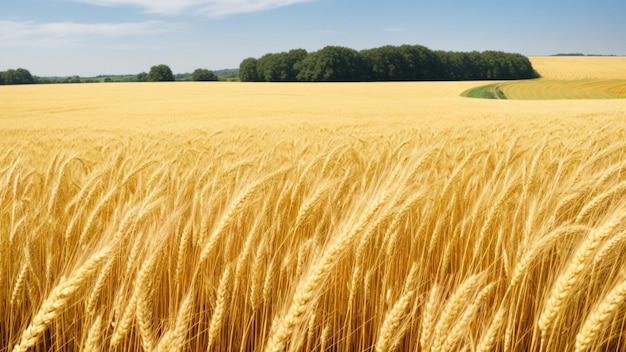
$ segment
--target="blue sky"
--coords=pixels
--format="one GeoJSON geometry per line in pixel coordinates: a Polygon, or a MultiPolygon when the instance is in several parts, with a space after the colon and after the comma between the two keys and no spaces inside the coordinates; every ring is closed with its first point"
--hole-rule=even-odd
{"type": "Polygon", "coordinates": [[[431,0],[129,0],[0,0],[0,70],[23,67],[40,76],[58,76],[138,73],[147,70],[154,64],[168,64],[175,73],[190,72],[197,68],[220,69],[237,67],[243,58],[299,48],[315,51],[327,45],[339,45],[361,50],[384,45],[419,44],[438,50],[470,51],[497,50],[533,55],[547,55],[564,52],[626,55],[626,20],[626,1],[622,0],[490,0],[468,1],[431,0]]]}

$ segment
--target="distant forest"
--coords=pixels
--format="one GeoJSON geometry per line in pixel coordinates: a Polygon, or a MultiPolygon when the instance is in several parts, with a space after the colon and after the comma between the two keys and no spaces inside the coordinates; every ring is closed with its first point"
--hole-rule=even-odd
{"type": "Polygon", "coordinates": [[[166,65],[156,65],[151,68],[149,73],[143,72],[137,74],[115,75],[100,75],[93,77],[67,76],[61,77],[40,77],[32,75],[27,69],[21,68],[4,71],[0,71],[0,85],[44,84],[77,83],[124,82],[172,81],[234,81],[238,80],[238,69],[226,69],[213,71],[205,69],[198,69],[191,73],[183,73],[173,74],[170,68],[166,65]]]}
{"type": "Polygon", "coordinates": [[[434,51],[420,45],[405,45],[401,46],[387,46],[359,51],[345,47],[328,46],[318,51],[309,53],[303,49],[295,49],[288,52],[269,53],[259,58],[247,58],[240,63],[239,76],[241,81],[254,82],[279,82],[374,81],[410,81],[433,80],[504,80],[537,78],[539,76],[528,59],[523,55],[497,51],[467,52],[434,51]]]}

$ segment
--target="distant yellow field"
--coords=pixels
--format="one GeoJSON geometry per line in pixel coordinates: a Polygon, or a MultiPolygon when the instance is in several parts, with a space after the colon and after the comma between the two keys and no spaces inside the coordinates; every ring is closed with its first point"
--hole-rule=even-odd
{"type": "Polygon", "coordinates": [[[592,57],[564,56],[562,57],[531,57],[529,58],[534,68],[541,74],[543,78],[555,80],[603,79],[608,80],[622,79],[626,79],[626,57],[592,57]]]}
{"type": "Polygon", "coordinates": [[[617,80],[583,79],[567,81],[561,80],[540,79],[536,80],[511,83],[503,83],[498,86],[508,99],[597,99],[626,98],[626,80],[617,80]]]}
{"type": "Polygon", "coordinates": [[[542,75],[540,79],[493,83],[488,85],[470,89],[462,93],[465,96],[487,98],[530,100],[579,99],[626,99],[626,57],[573,57],[534,57],[530,58],[534,68],[542,75]]]}
{"type": "Polygon", "coordinates": [[[490,100],[461,98],[461,92],[487,82],[417,82],[413,83],[258,84],[230,83],[163,83],[0,86],[0,347],[1,351],[539,351],[626,350],[626,280],[626,152],[626,99],[596,100],[490,100]]]}

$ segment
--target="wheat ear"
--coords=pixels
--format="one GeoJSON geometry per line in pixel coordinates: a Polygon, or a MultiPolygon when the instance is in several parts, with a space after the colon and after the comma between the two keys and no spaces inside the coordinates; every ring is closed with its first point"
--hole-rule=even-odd
{"type": "Polygon", "coordinates": [[[588,231],[588,227],[581,225],[569,225],[569,226],[558,228],[549,233],[538,241],[527,251],[523,255],[514,268],[509,285],[511,289],[519,283],[523,276],[527,274],[535,260],[537,258],[543,253],[549,250],[563,238],[572,235],[580,235],[588,231]]]}
{"type": "Polygon", "coordinates": [[[189,241],[191,237],[191,221],[188,221],[183,231],[178,248],[176,260],[176,266],[174,278],[174,281],[177,288],[181,288],[181,279],[187,251],[189,241]]]}
{"type": "Polygon", "coordinates": [[[317,209],[323,198],[322,197],[327,191],[327,190],[331,189],[334,184],[330,184],[323,187],[319,187],[314,194],[301,205],[299,210],[294,224],[291,231],[295,232],[304,224],[314,210],[317,209]]]}
{"type": "Polygon", "coordinates": [[[261,275],[265,273],[262,271],[261,266],[265,257],[264,250],[265,252],[264,242],[265,244],[265,240],[263,237],[260,244],[255,252],[254,259],[252,262],[250,271],[251,271],[249,280],[251,281],[249,285],[249,295],[250,305],[254,311],[260,306],[262,297],[261,295],[263,283],[261,282],[265,276],[261,275]]]}
{"type": "Polygon", "coordinates": [[[153,327],[153,315],[151,307],[151,296],[154,289],[153,285],[154,281],[154,275],[158,262],[158,255],[160,251],[157,250],[149,257],[140,270],[138,277],[135,282],[134,292],[137,298],[135,311],[142,345],[145,351],[153,351],[155,344],[155,339],[153,327]]]}
{"type": "Polygon", "coordinates": [[[114,329],[113,334],[110,340],[110,347],[115,347],[121,343],[130,330],[133,319],[135,315],[136,306],[137,302],[137,297],[134,293],[123,311],[119,320],[117,320],[114,329]]]}
{"type": "Polygon", "coordinates": [[[102,316],[99,314],[89,330],[84,346],[82,351],[89,352],[94,352],[101,351],[101,347],[102,329],[103,331],[102,322],[102,316]]]}
{"type": "Polygon", "coordinates": [[[606,201],[613,199],[619,199],[626,190],[626,180],[617,185],[593,198],[593,199],[582,208],[576,217],[575,222],[580,223],[584,221],[588,217],[596,210],[602,206],[606,201]]]}
{"type": "Polygon", "coordinates": [[[225,229],[235,218],[237,214],[241,209],[252,197],[255,191],[270,180],[288,171],[288,169],[281,169],[266,176],[248,185],[237,197],[230,205],[227,211],[225,212],[217,226],[208,239],[201,252],[198,267],[200,267],[208,258],[215,248],[225,229]]]}
{"type": "Polygon", "coordinates": [[[496,286],[496,282],[489,284],[480,291],[476,299],[475,298],[470,306],[466,309],[447,336],[440,351],[451,351],[457,344],[459,339],[463,333],[467,331],[469,322],[473,319],[483,302],[496,286]]]}
{"type": "Polygon", "coordinates": [[[112,247],[106,247],[91,256],[73,275],[66,279],[62,279],[56,287],[54,287],[27,328],[22,334],[20,342],[13,348],[13,352],[25,352],[36,344],[38,340],[52,321],[58,317],[74,294],[82,285],[87,280],[94,274],[99,264],[111,254],[112,247]]]}
{"type": "Polygon", "coordinates": [[[192,311],[194,306],[194,297],[193,284],[179,308],[174,325],[171,329],[166,332],[157,346],[156,351],[166,351],[171,352],[176,350],[180,351],[184,349],[184,345],[192,315],[192,311]]]}
{"type": "Polygon", "coordinates": [[[379,332],[378,339],[375,348],[376,352],[394,350],[399,343],[405,332],[409,322],[405,320],[405,316],[411,303],[416,293],[415,286],[418,266],[415,262],[411,267],[403,288],[404,293],[396,302],[390,311],[386,314],[379,332]]]}
{"type": "MultiPolygon", "coordinates": [[[[614,236],[603,245],[598,251],[594,257],[593,264],[594,267],[598,266],[605,260],[603,259],[611,258],[611,254],[616,250],[620,249],[626,239],[626,229],[614,236]]],[[[606,260],[607,264],[615,264],[614,260],[606,260]]]]}
{"type": "Polygon", "coordinates": [[[266,271],[263,283],[262,292],[262,300],[265,305],[269,306],[271,303],[271,295],[273,291],[274,277],[276,275],[275,271],[276,265],[276,259],[273,259],[270,263],[266,271]]]}
{"type": "Polygon", "coordinates": [[[447,302],[435,327],[432,347],[436,350],[440,350],[443,346],[446,337],[451,330],[452,324],[457,317],[464,305],[468,296],[471,296],[476,287],[480,284],[482,274],[475,274],[466,279],[454,292],[447,302]]]}
{"type": "Polygon", "coordinates": [[[609,321],[619,310],[621,306],[623,306],[626,299],[626,280],[615,286],[600,302],[592,311],[583,324],[576,337],[575,348],[575,352],[589,351],[594,343],[598,341],[598,335],[605,327],[609,321]]]}
{"type": "Polygon", "coordinates": [[[14,306],[22,301],[22,295],[27,273],[28,273],[28,266],[26,262],[22,263],[22,264],[12,291],[10,302],[10,306],[14,306]]]}
{"type": "Polygon", "coordinates": [[[607,221],[603,226],[592,231],[583,242],[575,253],[572,259],[563,272],[558,278],[545,304],[538,321],[538,325],[543,334],[547,333],[552,327],[555,319],[560,311],[564,309],[564,305],[573,290],[580,280],[587,260],[622,221],[626,217],[626,213],[621,213],[607,221]]]}
{"type": "Polygon", "coordinates": [[[229,304],[229,296],[231,283],[232,267],[231,263],[229,263],[226,268],[221,277],[218,289],[216,306],[209,325],[209,341],[207,349],[208,350],[216,343],[218,336],[224,322],[229,304]]]}
{"type": "Polygon", "coordinates": [[[328,323],[327,322],[322,330],[320,338],[320,351],[326,351],[330,333],[330,324],[328,323]]]}
{"type": "Polygon", "coordinates": [[[113,268],[115,261],[115,257],[111,255],[107,260],[97,277],[96,282],[87,301],[86,312],[91,315],[95,317],[96,306],[98,299],[103,288],[109,275],[113,268]]]}
{"type": "Polygon", "coordinates": [[[436,282],[432,288],[431,288],[429,296],[423,311],[421,322],[420,333],[420,346],[422,350],[429,350],[431,345],[431,339],[433,332],[434,323],[435,323],[437,307],[438,307],[437,300],[441,299],[440,294],[441,294],[439,285],[436,282]]]}
{"type": "Polygon", "coordinates": [[[503,324],[505,321],[505,315],[507,312],[507,307],[503,302],[499,308],[486,331],[483,334],[476,348],[476,352],[487,352],[492,351],[497,339],[499,331],[502,329],[503,324]]]}
{"type": "Polygon", "coordinates": [[[48,200],[47,210],[48,214],[52,214],[52,209],[57,199],[57,196],[63,180],[63,176],[65,175],[65,171],[69,163],[70,163],[74,160],[81,160],[74,157],[68,157],[62,164],[59,168],[57,177],[53,185],[51,190],[50,197],[48,200]]]}
{"type": "Polygon", "coordinates": [[[398,340],[402,338],[405,329],[401,329],[401,325],[415,294],[415,290],[411,290],[404,293],[385,316],[383,323],[380,329],[379,336],[374,350],[377,352],[389,351],[391,346],[395,345],[398,340]]]}
{"type": "Polygon", "coordinates": [[[547,146],[548,142],[548,137],[545,137],[540,148],[536,153],[531,163],[530,168],[528,175],[527,182],[524,183],[524,189],[528,189],[532,187],[535,181],[535,177],[537,170],[537,166],[539,165],[539,161],[543,155],[547,146]]]}
{"type": "Polygon", "coordinates": [[[93,209],[90,213],[83,228],[79,237],[78,244],[84,244],[91,229],[95,218],[105,206],[108,202],[115,194],[117,190],[117,186],[115,186],[107,192],[104,197],[101,198],[93,209]]]}

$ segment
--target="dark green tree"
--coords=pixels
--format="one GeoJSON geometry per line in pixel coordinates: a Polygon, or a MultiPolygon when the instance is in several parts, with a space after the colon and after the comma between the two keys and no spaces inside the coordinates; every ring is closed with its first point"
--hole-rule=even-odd
{"type": "Polygon", "coordinates": [[[136,78],[137,82],[147,82],[148,80],[148,73],[144,72],[142,72],[138,74],[136,78]]]}
{"type": "Polygon", "coordinates": [[[288,82],[297,81],[297,77],[300,68],[300,64],[307,55],[307,51],[303,49],[295,49],[288,52],[274,53],[270,53],[263,56],[257,61],[256,66],[257,73],[259,80],[270,82],[288,82]]]}
{"type": "Polygon", "coordinates": [[[149,73],[148,72],[147,80],[151,82],[174,81],[174,76],[169,66],[162,64],[160,65],[152,66],[149,73]]]}
{"type": "Polygon", "coordinates": [[[399,47],[391,46],[385,46],[383,47],[360,51],[367,65],[369,73],[369,79],[376,81],[393,81],[408,80],[410,76],[409,70],[411,65],[403,54],[399,47]]]}
{"type": "Polygon", "coordinates": [[[5,82],[5,72],[1,71],[0,72],[0,85],[3,85],[5,82]]]}
{"type": "Polygon", "coordinates": [[[5,84],[11,85],[22,84],[34,84],[35,82],[34,78],[28,70],[21,68],[19,68],[14,70],[12,69],[7,70],[4,75],[4,80],[5,84]]]}
{"type": "Polygon", "coordinates": [[[259,81],[259,76],[257,70],[257,59],[251,57],[243,60],[240,65],[239,70],[239,75],[240,81],[245,82],[252,82],[259,81]]]}
{"type": "Polygon", "coordinates": [[[435,54],[429,49],[423,46],[417,45],[404,45],[397,48],[403,57],[403,61],[407,66],[404,70],[405,75],[404,80],[432,80],[436,78],[437,62],[435,54]]]}
{"type": "Polygon", "coordinates": [[[298,80],[305,81],[321,81],[325,82],[340,81],[362,81],[367,75],[367,65],[358,51],[348,48],[336,46],[328,46],[318,51],[310,54],[300,63],[300,71],[297,76],[298,80]]]}
{"type": "Polygon", "coordinates": [[[200,69],[200,68],[195,70],[192,74],[190,78],[193,81],[217,81],[218,77],[214,74],[214,72],[207,69],[200,69]]]}
{"type": "Polygon", "coordinates": [[[284,68],[281,74],[281,81],[297,81],[297,76],[300,71],[302,61],[308,56],[308,52],[304,49],[293,49],[283,56],[283,60],[285,61],[283,65],[284,68]]]}
{"type": "Polygon", "coordinates": [[[280,81],[280,72],[284,69],[282,66],[284,61],[282,57],[286,53],[268,53],[259,58],[257,62],[257,72],[259,80],[269,82],[276,81],[280,81]]]}

